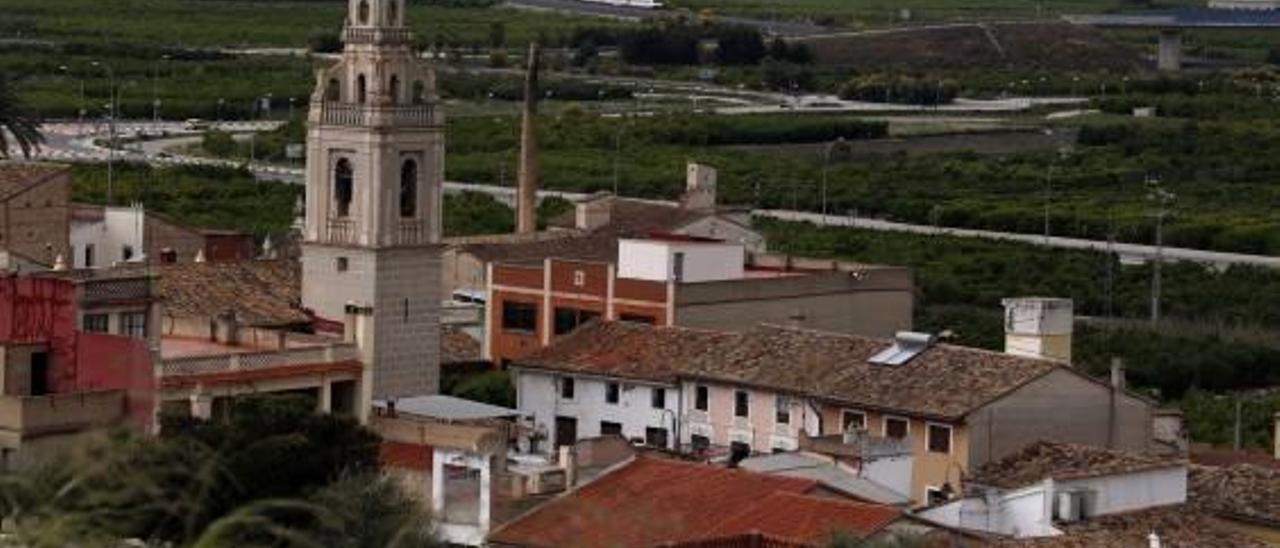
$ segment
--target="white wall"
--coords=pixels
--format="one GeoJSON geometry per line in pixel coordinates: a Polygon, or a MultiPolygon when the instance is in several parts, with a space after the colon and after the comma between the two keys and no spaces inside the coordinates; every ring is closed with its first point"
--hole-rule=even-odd
{"type": "Polygon", "coordinates": [[[745,250],[740,243],[678,242],[652,240],[619,240],[618,276],[624,278],[663,281],[671,280],[674,275],[674,257],[676,253],[684,253],[683,282],[695,282],[739,279],[744,276],[745,250]]]}
{"type": "Polygon", "coordinates": [[[536,427],[546,432],[549,440],[539,447],[545,451],[554,444],[556,415],[576,418],[578,439],[600,437],[600,423],[604,421],[620,423],[624,437],[644,439],[648,427],[666,428],[669,448],[674,448],[676,441],[673,419],[678,422],[680,394],[675,384],[667,386],[608,380],[600,378],[575,376],[575,392],[572,401],[560,398],[557,376],[546,372],[515,368],[518,408],[522,413],[532,416],[536,427]],[[651,392],[656,389],[666,390],[665,411],[651,407],[651,392]],[[617,382],[619,386],[619,399],[617,404],[606,403],[606,387],[609,382],[617,382]]]}
{"type": "Polygon", "coordinates": [[[913,484],[913,468],[914,460],[911,454],[901,456],[872,458],[865,460],[862,464],[861,477],[893,490],[909,498],[912,492],[913,484]]]}
{"type": "Polygon", "coordinates": [[[1187,477],[1187,468],[1180,466],[1171,468],[1152,470],[1127,474],[1058,482],[1058,491],[1065,491],[1084,489],[1091,490],[1097,493],[1094,510],[1095,515],[1101,515],[1126,512],[1158,506],[1186,503],[1187,477]]]}
{"type": "Polygon", "coordinates": [[[70,231],[73,259],[67,261],[74,268],[90,268],[85,262],[85,248],[89,245],[94,245],[94,261],[93,268],[109,267],[114,263],[123,261],[123,248],[127,245],[132,247],[134,259],[138,259],[145,251],[144,241],[145,213],[139,204],[133,207],[115,207],[105,208],[103,219],[99,221],[72,221],[70,231]]]}

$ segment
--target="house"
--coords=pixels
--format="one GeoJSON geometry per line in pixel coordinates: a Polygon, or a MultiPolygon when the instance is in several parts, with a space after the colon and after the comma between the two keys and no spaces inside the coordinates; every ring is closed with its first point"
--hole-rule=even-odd
{"type": "Polygon", "coordinates": [[[748,329],[760,321],[884,337],[911,325],[914,299],[911,272],[902,268],[768,256],[749,256],[740,244],[672,234],[652,234],[648,237],[618,240],[616,262],[547,259],[531,263],[490,264],[486,297],[485,357],[504,365],[552,342],[592,318],[733,331],[748,329]]]}
{"type": "Polygon", "coordinates": [[[10,470],[41,463],[85,435],[98,429],[126,425],[145,431],[153,429],[155,412],[153,359],[150,350],[151,334],[144,329],[154,308],[147,278],[120,276],[71,278],[64,273],[0,277],[0,470],[10,470]],[[110,316],[108,310],[124,311],[110,316]]]}
{"type": "Polygon", "coordinates": [[[1015,453],[977,468],[967,480],[965,497],[922,511],[921,517],[965,529],[1021,538],[1064,535],[1060,526],[1101,517],[1179,505],[1187,502],[1187,463],[1181,458],[1107,449],[1057,442],[1037,442],[1015,453]]]}
{"type": "Polygon", "coordinates": [[[590,483],[568,492],[493,531],[488,538],[490,547],[557,547],[592,546],[637,547],[719,545],[712,542],[758,535],[787,542],[792,546],[823,546],[836,533],[845,533],[857,539],[884,540],[900,535],[941,535],[950,539],[950,533],[914,519],[895,508],[850,500],[825,489],[818,481],[749,472],[738,469],[640,455],[590,483]]]}
{"type": "Polygon", "coordinates": [[[70,251],[69,240],[71,181],[71,168],[65,165],[14,161],[0,162],[0,247],[6,251],[8,262],[5,266],[11,269],[21,266],[26,270],[52,266],[59,256],[67,257],[70,251]]]}
{"type": "Polygon", "coordinates": [[[460,291],[483,292],[487,285],[489,264],[538,263],[550,258],[591,262],[613,262],[618,255],[618,240],[645,236],[653,232],[714,239],[741,244],[749,253],[762,254],[766,249],[763,235],[751,229],[749,212],[716,207],[716,178],[715,169],[691,163],[688,167],[687,190],[680,202],[675,203],[619,197],[608,194],[594,195],[574,204],[574,208],[549,221],[548,230],[533,233],[474,236],[447,239],[443,257],[443,276],[445,295],[460,291]]]}
{"type": "Polygon", "coordinates": [[[141,203],[125,207],[87,205],[79,204],[72,208],[70,233],[71,257],[67,264],[76,269],[108,267],[119,263],[147,261],[154,263],[194,262],[201,261],[220,262],[250,260],[256,257],[257,251],[252,235],[231,231],[193,228],[181,225],[161,215],[144,210],[141,203]]]}

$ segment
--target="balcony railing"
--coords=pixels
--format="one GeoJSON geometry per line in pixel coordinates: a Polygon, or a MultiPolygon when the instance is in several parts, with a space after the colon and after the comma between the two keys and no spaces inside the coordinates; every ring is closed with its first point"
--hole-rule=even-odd
{"type": "Polygon", "coordinates": [[[151,281],[148,277],[141,276],[134,278],[120,278],[86,281],[81,284],[83,291],[82,304],[96,304],[110,302],[148,300],[151,296],[151,281]]]}
{"type": "Polygon", "coordinates": [[[0,396],[0,429],[21,432],[28,435],[50,432],[72,432],[92,427],[110,425],[122,419],[125,411],[125,392],[120,390],[36,396],[0,396]]]}
{"type": "Polygon", "coordinates": [[[173,377],[257,370],[283,367],[336,362],[358,359],[359,355],[355,345],[350,342],[323,346],[280,350],[185,357],[165,359],[162,365],[161,372],[162,377],[173,377]]]}
{"type": "Polygon", "coordinates": [[[328,243],[341,244],[354,244],[358,243],[358,237],[356,225],[354,221],[350,219],[330,219],[326,226],[326,230],[323,240],[328,243]]]}
{"type": "Polygon", "coordinates": [[[346,28],[344,35],[344,43],[351,44],[392,45],[407,45],[412,43],[412,34],[408,29],[396,28],[346,28]]]}
{"type": "Polygon", "coordinates": [[[440,125],[436,118],[433,105],[427,104],[391,105],[376,105],[327,101],[320,104],[320,123],[324,125],[356,127],[434,127],[440,125]]]}
{"type": "Polygon", "coordinates": [[[399,221],[398,243],[402,245],[415,245],[428,243],[429,239],[428,228],[425,220],[417,219],[407,219],[399,221]]]}

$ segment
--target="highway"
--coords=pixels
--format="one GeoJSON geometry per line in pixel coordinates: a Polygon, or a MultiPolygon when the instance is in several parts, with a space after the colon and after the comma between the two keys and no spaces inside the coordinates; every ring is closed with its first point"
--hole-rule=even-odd
{"type": "MultiPolygon", "coordinates": [[[[1066,249],[1105,252],[1109,250],[1128,260],[1152,261],[1162,254],[1164,262],[1187,261],[1216,266],[1247,265],[1280,269],[1280,257],[1169,247],[1159,251],[1155,246],[1064,237],[973,229],[942,227],[849,216],[831,215],[801,211],[759,209],[751,211],[754,216],[822,225],[925,235],[937,235],[1017,242],[1066,249]]],[[[54,161],[105,162],[109,155],[107,149],[95,145],[94,140],[103,136],[92,132],[106,130],[102,127],[81,126],[73,121],[46,125],[47,143],[38,158],[54,161]]],[[[156,140],[145,145],[131,144],[127,150],[117,150],[112,156],[115,160],[145,162],[155,165],[207,165],[241,167],[243,162],[193,157],[164,152],[156,140]]],[[[118,125],[117,132],[126,137],[136,136],[140,132],[155,135],[166,132],[172,137],[163,141],[171,146],[177,140],[192,140],[197,133],[176,122],[129,122],[118,125]]],[[[261,180],[300,184],[303,180],[303,169],[261,164],[244,165],[261,180]]],[[[446,182],[446,192],[475,192],[486,193],[509,205],[514,203],[514,188],[458,182],[446,182]]],[[[280,122],[233,122],[218,127],[231,132],[259,131],[275,127],[280,122]]],[[[544,190],[539,192],[539,197],[558,197],[573,201],[587,196],[580,193],[544,190]]],[[[675,203],[653,200],[658,203],[675,203]]]]}

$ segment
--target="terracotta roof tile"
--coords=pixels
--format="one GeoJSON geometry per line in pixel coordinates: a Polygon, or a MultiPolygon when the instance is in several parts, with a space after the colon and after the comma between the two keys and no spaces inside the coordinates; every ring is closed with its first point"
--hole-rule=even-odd
{"type": "Polygon", "coordinates": [[[761,326],[746,334],[734,344],[705,355],[688,369],[690,376],[740,383],[811,395],[853,405],[902,413],[950,419],[958,419],[975,409],[1055,369],[1055,363],[982,350],[942,344],[934,345],[903,365],[880,365],[869,363],[868,359],[893,345],[890,340],[774,326],[761,326]]]}
{"type": "Polygon", "coordinates": [[[901,510],[887,506],[811,496],[781,491],[770,494],[737,515],[722,522],[711,533],[717,536],[759,532],[773,538],[816,544],[829,540],[837,533],[845,533],[860,538],[868,538],[902,516],[901,510]]]}
{"type": "MultiPolygon", "coordinates": [[[[781,493],[800,495],[818,486],[814,481],[761,474],[696,463],[689,463],[642,456],[595,481],[555,499],[494,531],[490,536],[491,543],[525,546],[566,547],[583,546],[648,547],[664,543],[685,542],[713,534],[745,512],[763,513],[760,507],[775,500],[768,497],[781,493]]],[[[878,508],[867,509],[867,515],[842,505],[838,510],[822,510],[822,518],[808,522],[823,529],[837,516],[850,519],[850,527],[870,526],[884,519],[884,512],[878,508]]],[[[787,531],[810,538],[811,531],[803,527],[787,527],[787,531]]]]}
{"type": "Polygon", "coordinates": [[[271,261],[254,260],[244,261],[170,264],[166,265],[127,265],[112,270],[129,271],[149,271],[157,277],[157,294],[163,299],[165,310],[179,316],[213,318],[234,309],[244,324],[260,326],[280,326],[310,322],[310,318],[300,307],[300,264],[292,259],[271,261]]]}
{"type": "Polygon", "coordinates": [[[1264,523],[1274,527],[1280,527],[1280,471],[1246,464],[1227,467],[1192,466],[1189,476],[1189,499],[1192,505],[1203,511],[1217,515],[1264,523]]]}
{"type": "Polygon", "coordinates": [[[636,323],[595,321],[587,324],[518,362],[522,366],[544,369],[575,372],[666,383],[673,383],[684,366],[711,350],[735,342],[740,335],[676,327],[658,327],[636,323]]]}
{"type": "Polygon", "coordinates": [[[470,335],[454,327],[448,326],[442,326],[441,347],[441,363],[461,363],[481,361],[481,349],[479,341],[470,335]]]}
{"type": "Polygon", "coordinates": [[[1195,548],[1218,547],[1245,548],[1262,547],[1267,545],[1220,524],[1212,518],[1185,505],[1178,505],[1092,518],[1075,524],[1061,525],[1064,535],[1029,539],[1007,539],[993,540],[990,545],[997,548],[1150,548],[1149,536],[1153,531],[1158,535],[1164,548],[1195,548]]]}
{"type": "Polygon", "coordinates": [[[1038,441],[1000,460],[986,464],[974,471],[971,482],[979,484],[1005,488],[1016,488],[1039,482],[1047,478],[1058,480],[1078,479],[1136,472],[1140,471],[1186,465],[1185,460],[1173,457],[1101,448],[1075,444],[1046,441],[1038,441]]]}

